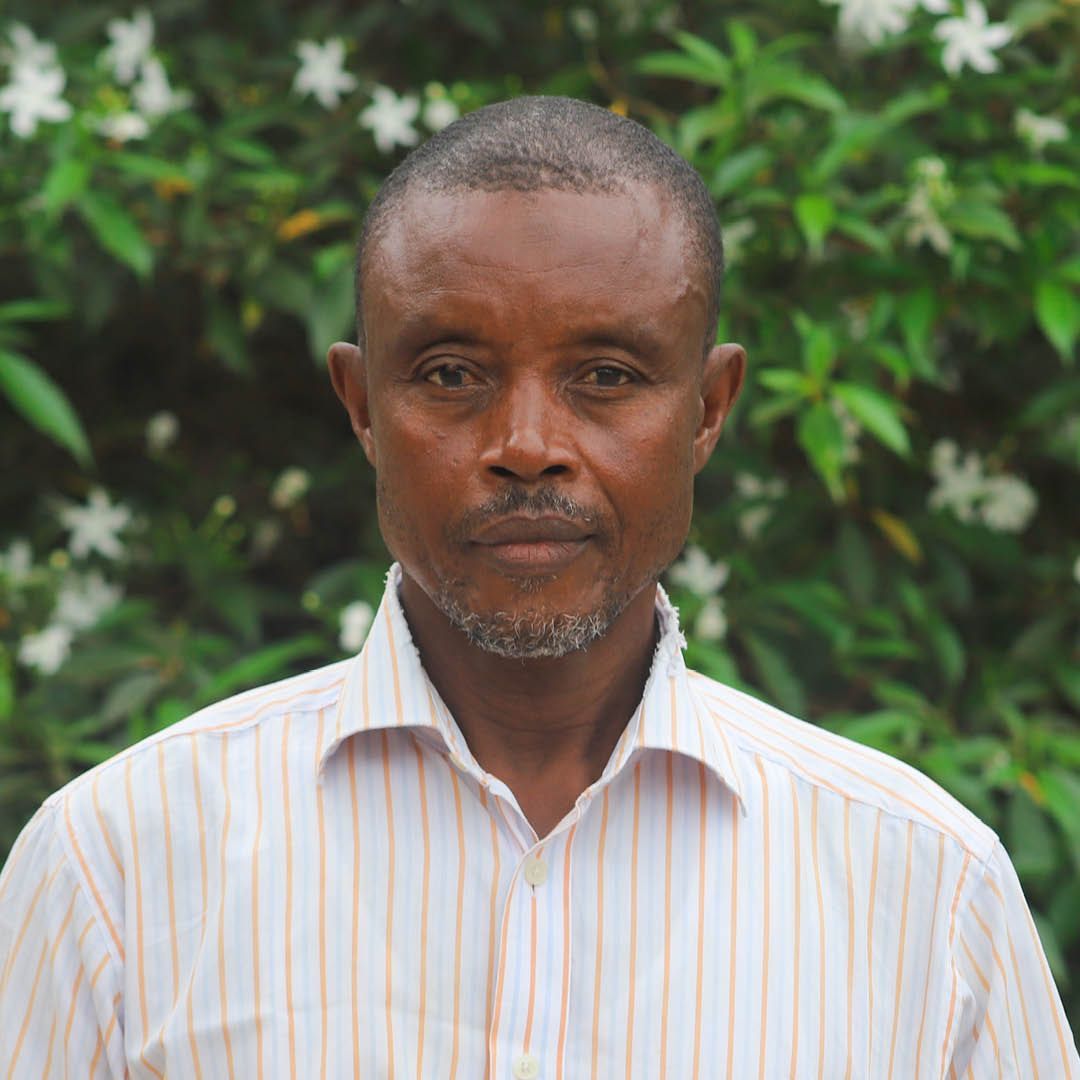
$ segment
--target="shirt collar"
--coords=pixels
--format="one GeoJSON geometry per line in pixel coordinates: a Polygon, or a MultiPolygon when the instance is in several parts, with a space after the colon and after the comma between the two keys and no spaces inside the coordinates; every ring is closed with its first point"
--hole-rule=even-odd
{"type": "MultiPolygon", "coordinates": [[[[402,568],[396,563],[389,569],[384,595],[361,652],[350,663],[334,720],[326,726],[318,759],[320,777],[326,762],[346,739],[366,731],[411,728],[422,739],[448,754],[456,766],[480,779],[484,773],[474,759],[453,716],[426,675],[398,597],[402,568]]],[[[655,750],[681,754],[703,763],[744,803],[736,756],[722,726],[696,694],[688,676],[682,652],[686,642],[679,628],[678,615],[661,586],[657,588],[657,609],[660,633],[642,700],[618,742],[602,779],[616,775],[638,752],[655,750]]]]}

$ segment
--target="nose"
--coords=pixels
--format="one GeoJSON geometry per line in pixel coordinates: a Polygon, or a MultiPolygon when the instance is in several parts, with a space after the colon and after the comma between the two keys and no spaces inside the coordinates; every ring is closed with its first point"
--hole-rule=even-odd
{"type": "Polygon", "coordinates": [[[571,473],[574,459],[565,427],[565,418],[559,402],[534,381],[524,381],[519,385],[504,388],[489,408],[483,447],[480,454],[480,465],[495,477],[529,483],[571,473]]]}

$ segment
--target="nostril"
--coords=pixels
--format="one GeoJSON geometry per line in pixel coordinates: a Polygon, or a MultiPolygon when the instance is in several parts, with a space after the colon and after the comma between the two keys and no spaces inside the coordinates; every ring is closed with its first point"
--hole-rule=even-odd
{"type": "Polygon", "coordinates": [[[503,478],[517,479],[516,474],[511,469],[498,465],[493,465],[489,467],[494,474],[503,478]]]}
{"type": "Polygon", "coordinates": [[[554,464],[543,469],[542,474],[550,476],[560,475],[569,471],[568,466],[561,464],[554,464]]]}

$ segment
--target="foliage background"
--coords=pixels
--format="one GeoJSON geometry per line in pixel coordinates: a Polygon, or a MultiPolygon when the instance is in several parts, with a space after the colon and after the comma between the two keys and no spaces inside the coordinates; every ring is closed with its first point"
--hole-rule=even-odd
{"type": "Polygon", "coordinates": [[[78,772],[212,699],[343,656],[379,595],[387,560],[373,519],[373,483],[321,367],[327,343],[350,332],[352,243],[363,208],[402,151],[382,152],[358,120],[379,85],[466,110],[522,91],[571,94],[609,105],[650,125],[696,164],[716,198],[730,257],[721,336],[747,344],[753,373],[717,454],[700,482],[692,554],[671,577],[689,629],[691,662],[800,715],[910,761],[959,797],[1004,837],[1032,905],[1074,1029],[1080,1028],[1080,547],[1076,513],[1080,451],[1080,378],[1073,363],[1080,322],[1080,150],[1075,139],[1080,6],[1041,0],[991,4],[990,18],[1013,28],[994,72],[944,71],[937,28],[948,15],[905,0],[877,5],[902,14],[880,41],[852,48],[837,36],[837,9],[811,0],[684,4],[631,0],[509,5],[483,0],[215,4],[205,0],[161,0],[152,5],[155,55],[190,102],[153,119],[147,137],[122,142],[99,129],[104,116],[129,111],[131,92],[102,61],[109,20],[132,12],[111,3],[45,6],[14,0],[4,11],[56,45],[72,115],[21,139],[0,120],[0,384],[0,683],[0,859],[39,801],[78,772]],[[298,41],[341,37],[355,84],[329,109],[294,88],[298,41]],[[78,513],[96,488],[103,546],[82,551],[78,513]],[[1021,112],[1060,121],[1042,140],[1021,112]],[[63,625],[68,620],[50,657],[37,633],[63,625]]]}

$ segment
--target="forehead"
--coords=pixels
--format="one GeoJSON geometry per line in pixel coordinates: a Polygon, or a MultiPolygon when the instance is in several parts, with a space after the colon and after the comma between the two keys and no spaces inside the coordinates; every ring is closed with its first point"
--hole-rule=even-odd
{"type": "Polygon", "coordinates": [[[458,318],[472,310],[494,329],[504,315],[519,330],[526,314],[551,327],[584,319],[635,320],[668,324],[676,332],[683,321],[703,321],[708,300],[699,261],[688,246],[685,220],[654,187],[629,183],[616,192],[516,191],[409,192],[386,223],[365,259],[364,310],[371,347],[373,334],[392,333],[440,312],[453,311],[458,318]]]}

